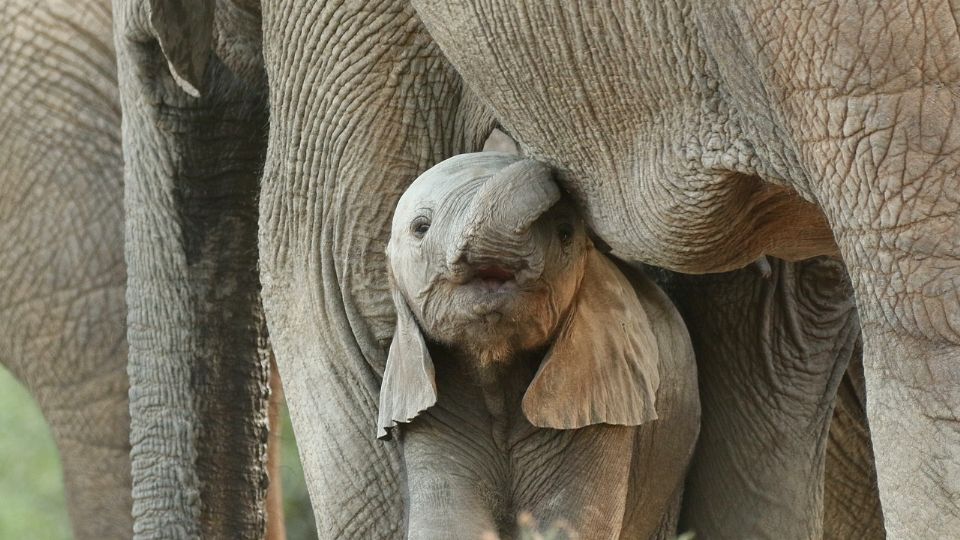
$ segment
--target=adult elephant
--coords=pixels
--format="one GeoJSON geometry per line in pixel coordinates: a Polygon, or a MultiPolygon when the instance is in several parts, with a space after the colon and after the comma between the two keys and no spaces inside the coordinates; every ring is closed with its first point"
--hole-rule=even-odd
{"type": "MultiPolygon", "coordinates": [[[[121,119],[110,0],[24,2],[16,0],[0,5],[0,55],[5,59],[0,75],[0,154],[4,159],[0,177],[0,362],[26,387],[39,405],[59,450],[73,535],[78,539],[127,538],[134,533],[131,492],[149,492],[155,487],[142,484],[134,489],[131,480],[131,442],[127,366],[126,264],[124,258],[124,195],[121,119]]],[[[276,444],[267,444],[263,402],[244,403],[242,391],[218,406],[226,415],[207,410],[202,422],[180,422],[179,430],[222,437],[236,430],[234,437],[259,448],[250,474],[204,488],[217,496],[204,501],[207,517],[227,514],[217,503],[230,506],[237,502],[230,490],[267,500],[268,509],[259,504],[250,512],[261,525],[266,517],[268,538],[283,538],[283,529],[276,444]],[[271,472],[270,490],[266,489],[263,467],[271,472]]],[[[220,374],[224,359],[205,355],[191,374],[191,384],[168,390],[173,399],[190,396],[196,385],[222,384],[232,376],[220,374]]],[[[136,449],[163,470],[168,464],[159,457],[169,453],[171,441],[147,438],[149,443],[136,449]]],[[[274,378],[269,406],[270,424],[275,425],[280,401],[279,380],[274,378]]],[[[263,379],[263,364],[257,362],[255,370],[232,375],[245,384],[263,379]]],[[[240,283],[246,295],[256,294],[256,281],[240,283]]],[[[243,520],[222,522],[231,531],[242,530],[243,520]]],[[[156,534],[142,522],[136,527],[141,534],[156,534]]],[[[176,498],[195,497],[195,493],[176,491],[176,498]]],[[[143,386],[133,389],[135,402],[143,395],[143,386]]],[[[143,374],[132,365],[135,380],[143,381],[143,374]]],[[[234,474],[235,470],[221,470],[217,479],[234,474]]],[[[266,358],[266,345],[260,345],[258,358],[266,358]]],[[[146,437],[134,432],[134,447],[146,437]]],[[[215,531],[218,524],[213,521],[206,530],[215,531]]],[[[198,407],[202,402],[196,398],[189,406],[198,407]]]]}
{"type": "MultiPolygon", "coordinates": [[[[636,5],[399,2],[314,4],[292,0],[264,5],[265,61],[270,84],[271,130],[261,198],[261,248],[265,302],[281,369],[316,374],[291,390],[289,398],[304,405],[294,421],[344,434],[307,455],[309,469],[346,450],[380,466],[384,451],[364,440],[366,418],[355,415],[355,402],[374,404],[376,373],[382,368],[381,344],[391,332],[380,245],[397,188],[429,164],[449,154],[475,148],[490,126],[489,110],[530,154],[558,166],[564,186],[581,202],[595,231],[623,258],[694,274],[742,267],[765,253],[792,259],[839,252],[849,272],[863,331],[863,362],[886,531],[892,536],[947,535],[960,528],[960,516],[950,495],[960,490],[958,327],[958,199],[954,174],[960,155],[955,94],[957,45],[952,6],[903,3],[902,9],[874,10],[871,3],[834,5],[653,2],[636,5]],[[323,398],[309,397],[322,384],[323,398]]],[[[315,494],[323,507],[355,482],[355,477],[333,477],[315,494]]],[[[387,524],[396,517],[359,511],[359,516],[387,524]]]]}
{"type": "Polygon", "coordinates": [[[902,2],[894,9],[878,9],[874,2],[817,5],[805,2],[759,3],[647,4],[612,10],[565,6],[451,5],[427,1],[414,3],[429,32],[468,84],[528,151],[564,169],[563,184],[582,201],[595,229],[621,256],[684,272],[712,272],[740,266],[764,253],[792,258],[831,253],[831,234],[849,271],[863,331],[863,364],[886,533],[896,537],[920,535],[948,536],[960,529],[960,514],[955,501],[960,484],[960,208],[955,172],[960,162],[960,131],[956,93],[960,47],[953,4],[902,2]],[[573,137],[574,129],[591,136],[573,137]]]}
{"type": "MultiPolygon", "coordinates": [[[[66,500],[75,539],[126,538],[132,534],[124,291],[126,275],[123,254],[122,163],[120,143],[120,116],[109,2],[98,0],[78,2],[12,0],[0,5],[0,180],[0,361],[32,393],[49,425],[62,461],[66,500]]],[[[4,426],[0,437],[17,436],[4,426]]]]}
{"type": "MultiPolygon", "coordinates": [[[[256,347],[236,330],[255,311],[255,299],[219,292],[220,276],[253,271],[247,213],[228,220],[228,202],[244,208],[260,161],[236,158],[256,154],[255,127],[264,123],[255,39],[230,32],[250,20],[261,27],[271,126],[260,192],[260,264],[266,312],[298,435],[322,534],[341,537],[395,534],[401,524],[397,449],[373,441],[376,394],[393,323],[382,254],[391,212],[402,190],[421,170],[451,154],[477,149],[498,120],[517,138],[525,152],[557,165],[563,185],[580,202],[597,234],[622,258],[695,274],[738,268],[766,254],[795,258],[839,252],[850,272],[864,333],[864,366],[888,532],[896,536],[955,531],[958,518],[947,494],[956,487],[956,371],[956,209],[947,174],[955,158],[949,32],[913,32],[912,26],[936,29],[951,17],[908,9],[871,13],[868,6],[827,7],[653,3],[636,6],[517,5],[284,0],[257,6],[240,2],[200,2],[187,18],[181,2],[116,2],[127,11],[117,27],[124,109],[130,120],[124,141],[127,157],[128,250],[131,310],[133,366],[174,365],[146,387],[158,404],[169,384],[190,383],[188,366],[200,355],[230,355],[237,370],[257,373],[256,347]],[[225,318],[202,294],[212,294],[246,319],[225,318]],[[149,222],[171,227],[151,236],[142,226],[149,222]],[[244,234],[220,235],[230,224],[244,234]],[[217,275],[215,261],[233,261],[217,275]]],[[[178,466],[147,471],[165,487],[142,495],[176,502],[162,519],[194,523],[208,507],[173,495],[171,480],[181,471],[191,481],[211,475],[212,467],[192,466],[190,450],[204,438],[189,434],[176,439],[178,466]]],[[[147,449],[173,428],[134,405],[134,425],[147,449]]],[[[838,378],[834,368],[818,371],[820,396],[829,396],[838,378]]],[[[197,394],[202,405],[228,398],[213,386],[197,394]]],[[[258,384],[240,386],[256,397],[258,384]]],[[[830,418],[815,406],[816,419],[830,418]]]]}

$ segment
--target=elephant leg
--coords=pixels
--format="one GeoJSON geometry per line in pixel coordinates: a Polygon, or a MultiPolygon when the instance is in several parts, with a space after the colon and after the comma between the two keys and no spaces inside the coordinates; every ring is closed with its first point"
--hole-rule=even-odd
{"type": "Polygon", "coordinates": [[[960,529],[960,262],[960,182],[960,100],[955,89],[960,81],[960,41],[957,37],[958,6],[953,3],[904,0],[896,10],[879,9],[876,2],[813,3],[780,1],[775,7],[734,3],[716,9],[705,29],[716,46],[718,63],[751,137],[761,147],[778,144],[787,158],[778,176],[791,179],[798,192],[821,207],[831,227],[852,284],[863,331],[863,363],[868,399],[867,406],[886,532],[892,537],[954,537],[960,529]]]}
{"type": "MultiPolygon", "coordinates": [[[[869,243],[870,233],[848,231],[839,237],[855,288],[863,327],[864,351],[863,368],[866,382],[867,408],[886,532],[892,537],[911,537],[925,530],[936,537],[948,537],[960,529],[960,380],[960,210],[945,210],[944,214],[932,212],[918,225],[908,225],[879,235],[882,241],[869,243]]],[[[936,189],[935,200],[960,208],[960,200],[951,200],[951,195],[936,189]]],[[[955,162],[960,166],[960,152],[955,162]]]]}
{"type": "Polygon", "coordinates": [[[463,89],[459,77],[424,31],[411,7],[405,1],[365,1],[321,2],[291,0],[263,5],[265,58],[269,84],[271,132],[260,197],[260,245],[263,294],[270,333],[299,446],[321,538],[387,538],[403,536],[401,461],[396,443],[384,443],[375,439],[379,386],[395,321],[384,255],[393,210],[402,192],[423,170],[451,155],[479,149],[493,127],[493,121],[463,89]]]}
{"type": "MultiPolygon", "coordinates": [[[[268,357],[264,320],[260,306],[256,248],[258,176],[263,164],[267,122],[264,89],[240,78],[213,53],[213,1],[191,2],[187,17],[182,3],[163,0],[136,1],[114,0],[114,24],[123,124],[129,362],[134,526],[137,537],[261,538],[265,528],[268,357]]],[[[224,39],[227,31],[219,25],[217,35],[224,39]]]]}
{"type": "MultiPolygon", "coordinates": [[[[0,6],[0,140],[0,352],[0,359],[28,389],[46,418],[59,451],[73,535],[76,539],[127,538],[132,535],[126,327],[120,123],[109,1],[93,0],[74,2],[12,0],[0,6]]],[[[10,436],[1,425],[0,437],[10,436]]]]}
{"type": "MultiPolygon", "coordinates": [[[[105,277],[109,282],[91,292],[76,282],[57,292],[18,291],[29,296],[30,301],[17,305],[0,303],[0,346],[4,352],[0,362],[7,365],[35,398],[49,426],[60,455],[67,506],[74,537],[78,539],[127,538],[132,535],[129,425],[126,356],[122,251],[117,243],[114,260],[121,263],[105,277]]],[[[41,267],[50,255],[45,249],[33,252],[43,256],[32,270],[42,281],[53,277],[41,267]]],[[[84,264],[70,268],[83,274],[84,264]]],[[[8,292],[0,285],[0,294],[8,292]]]]}
{"type": "Polygon", "coordinates": [[[823,258],[795,264],[771,259],[768,277],[753,267],[714,276],[674,276],[665,283],[687,323],[695,347],[699,376],[702,409],[701,434],[688,478],[681,515],[680,531],[693,530],[707,538],[816,538],[821,536],[823,503],[822,484],[828,432],[836,390],[855,347],[858,334],[857,318],[842,265],[836,260],[823,258]]]}
{"type": "Polygon", "coordinates": [[[442,436],[429,435],[430,425],[428,420],[426,429],[411,429],[404,433],[405,474],[407,515],[407,538],[426,540],[443,540],[451,537],[452,532],[461,538],[479,539],[498,531],[499,527],[491,507],[495,505],[490,493],[496,493],[490,481],[481,477],[481,472],[486,472],[482,464],[473,467],[472,456],[466,455],[463,444],[446,444],[442,436]]]}
{"type": "MultiPolygon", "coordinates": [[[[877,94],[847,96],[835,102],[794,104],[837,118],[806,131],[803,149],[809,167],[822,180],[814,189],[835,236],[852,283],[863,331],[863,362],[869,421],[886,532],[892,537],[932,536],[951,537],[960,529],[960,286],[960,186],[956,172],[960,167],[960,101],[950,88],[958,81],[929,84],[897,78],[877,94]]],[[[885,40],[890,28],[921,25],[925,30],[905,30],[896,34],[936,35],[948,14],[931,12],[925,20],[920,11],[915,19],[886,22],[883,32],[866,34],[857,45],[873,51],[873,39],[885,40]]],[[[939,44],[910,43],[901,56],[919,64],[935,65],[938,57],[958,58],[960,41],[939,44]]],[[[858,88],[878,88],[888,80],[862,79],[881,74],[871,70],[852,79],[858,88]]],[[[952,21],[945,31],[957,32],[952,21]]]]}
{"type": "Polygon", "coordinates": [[[849,367],[838,390],[833,418],[831,423],[824,478],[824,538],[841,540],[852,538],[873,540],[885,538],[870,434],[866,419],[864,378],[859,350],[851,360],[849,367]]]}
{"type": "MultiPolygon", "coordinates": [[[[92,358],[87,353],[73,365],[98,365],[102,368],[116,368],[104,373],[88,373],[82,377],[74,375],[71,383],[60,382],[56,388],[44,388],[38,393],[45,416],[48,420],[59,451],[64,473],[64,485],[74,536],[78,539],[127,538],[132,534],[130,457],[128,397],[128,383],[124,368],[126,357],[121,323],[112,337],[120,337],[109,358],[92,358]]],[[[122,299],[122,289],[117,288],[117,299],[122,299]]]]}
{"type": "MultiPolygon", "coordinates": [[[[948,537],[960,530],[960,315],[960,183],[955,172],[960,168],[960,100],[944,86],[901,89],[889,95],[849,99],[843,107],[843,129],[830,124],[828,132],[816,137],[826,142],[809,149],[825,179],[817,193],[834,233],[853,286],[863,331],[863,363],[869,421],[886,533],[892,537],[911,537],[922,533],[936,537],[948,537]],[[847,175],[838,179],[835,172],[843,170],[847,175]]],[[[952,54],[960,54],[960,42],[952,54]]]]}

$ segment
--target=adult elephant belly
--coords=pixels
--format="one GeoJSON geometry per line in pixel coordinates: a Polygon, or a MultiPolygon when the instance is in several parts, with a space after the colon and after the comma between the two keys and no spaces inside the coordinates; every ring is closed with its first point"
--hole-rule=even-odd
{"type": "Polygon", "coordinates": [[[561,171],[561,183],[580,202],[592,227],[619,256],[689,273],[721,271],[740,267],[765,254],[795,260],[837,251],[821,211],[783,182],[796,170],[788,150],[777,144],[766,144],[759,150],[742,136],[736,115],[724,105],[709,58],[699,46],[693,23],[684,18],[679,7],[656,2],[645,5],[601,8],[501,2],[467,4],[422,0],[414,3],[430,32],[471,88],[495,113],[502,125],[522,144],[525,153],[553,164],[561,171]]]}

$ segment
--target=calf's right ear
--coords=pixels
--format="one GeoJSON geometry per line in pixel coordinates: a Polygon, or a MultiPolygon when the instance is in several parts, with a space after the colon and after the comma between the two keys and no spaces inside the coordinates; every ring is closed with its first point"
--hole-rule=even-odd
{"type": "Polygon", "coordinates": [[[408,423],[422,412],[435,404],[437,400],[437,391],[433,363],[426,343],[414,316],[401,292],[392,285],[392,294],[397,316],[397,322],[394,335],[390,347],[380,392],[377,437],[381,439],[390,439],[388,429],[396,427],[398,423],[408,423]]]}

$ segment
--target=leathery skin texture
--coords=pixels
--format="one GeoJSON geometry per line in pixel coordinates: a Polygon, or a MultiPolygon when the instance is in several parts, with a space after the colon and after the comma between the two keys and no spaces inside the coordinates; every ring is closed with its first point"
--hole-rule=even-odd
{"type": "MultiPolygon", "coordinates": [[[[109,0],[23,2],[18,0],[0,6],[0,264],[0,364],[11,371],[31,393],[47,421],[59,451],[73,536],[78,539],[127,538],[132,535],[125,292],[126,273],[123,255],[122,160],[120,142],[120,114],[109,0]]],[[[17,437],[17,431],[1,426],[0,437],[17,437]]]]}
{"type": "Polygon", "coordinates": [[[551,6],[517,5],[505,2],[450,4],[423,0],[414,3],[427,28],[461,75],[527,152],[569,171],[563,183],[585,206],[589,222],[619,256],[684,272],[716,271],[740,267],[764,253],[789,259],[839,253],[848,269],[863,331],[863,362],[879,487],[887,533],[892,536],[949,535],[960,528],[955,496],[960,490],[960,233],[957,168],[960,163],[960,110],[953,87],[960,76],[957,6],[949,2],[905,2],[889,9],[869,1],[819,5],[805,2],[681,3],[551,6]]]}
{"type": "Polygon", "coordinates": [[[560,168],[560,183],[581,208],[596,233],[623,259],[690,273],[734,270],[766,254],[793,260],[818,255],[839,255],[848,270],[863,332],[863,365],[884,521],[890,536],[947,535],[960,528],[954,496],[960,489],[958,256],[957,141],[955,7],[947,2],[906,2],[891,8],[873,3],[653,2],[637,5],[398,2],[312,2],[289,0],[263,4],[263,56],[269,90],[269,141],[260,189],[260,266],[266,312],[281,372],[287,375],[294,422],[307,441],[304,458],[323,534],[340,537],[400,534],[399,449],[372,441],[368,435],[393,323],[383,256],[390,212],[405,187],[422,171],[452,154],[478,149],[496,121],[516,138],[524,152],[560,168]],[[344,463],[341,472],[329,473],[330,463],[344,463]]]}

